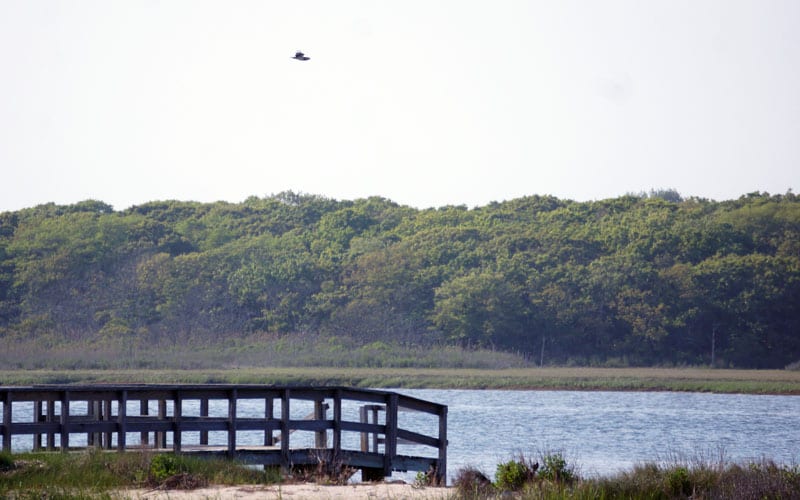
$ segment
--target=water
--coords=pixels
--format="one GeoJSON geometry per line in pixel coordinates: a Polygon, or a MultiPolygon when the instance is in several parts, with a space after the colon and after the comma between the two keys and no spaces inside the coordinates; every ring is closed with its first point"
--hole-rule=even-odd
{"type": "Polygon", "coordinates": [[[721,456],[728,461],[745,462],[767,458],[786,465],[800,464],[800,397],[657,392],[613,392],[450,390],[399,390],[398,392],[448,405],[448,466],[450,478],[461,466],[474,466],[493,476],[497,463],[510,460],[520,453],[536,459],[544,452],[561,452],[582,476],[608,475],[644,462],[684,460],[717,461],[721,456]]]}
{"type": "MultiPolygon", "coordinates": [[[[492,476],[498,464],[522,454],[535,459],[545,452],[559,452],[584,476],[606,475],[628,469],[639,463],[677,460],[713,462],[721,457],[728,461],[743,462],[770,459],[780,464],[795,465],[800,463],[800,397],[785,396],[729,395],[700,393],[451,390],[399,390],[403,394],[448,405],[448,469],[450,478],[463,466],[473,466],[492,476]]],[[[418,412],[401,412],[398,417],[400,428],[435,436],[437,431],[436,417],[418,412]]],[[[259,417],[264,415],[264,401],[244,401],[239,402],[236,413],[241,417],[259,417]]],[[[397,452],[408,455],[437,456],[434,448],[400,445],[397,452]]],[[[298,431],[291,438],[291,446],[313,446],[314,433],[298,431]]],[[[31,421],[32,405],[14,404],[14,421],[31,421]]],[[[262,432],[239,432],[236,440],[243,444],[262,444],[262,432]]],[[[300,419],[312,411],[312,405],[292,402],[292,419],[300,419]]],[[[211,401],[210,416],[227,416],[227,402],[211,401]]],[[[32,437],[13,437],[12,446],[15,450],[31,449],[32,437]]],[[[343,419],[358,421],[358,405],[345,402],[343,419]]],[[[358,433],[344,433],[343,447],[358,449],[358,433]]],[[[228,435],[223,432],[211,432],[209,438],[210,444],[224,445],[228,435]]],[[[187,415],[199,415],[199,407],[187,401],[182,411],[187,415]]],[[[85,444],[86,434],[73,434],[70,441],[75,447],[85,444]]],[[[184,445],[198,441],[197,432],[183,434],[184,445]]],[[[126,439],[133,445],[138,439],[138,435],[130,434],[126,439]]],[[[85,411],[76,403],[72,413],[85,411]]],[[[137,401],[128,412],[139,412],[137,401]]],[[[408,475],[394,474],[407,479],[408,475]]]]}

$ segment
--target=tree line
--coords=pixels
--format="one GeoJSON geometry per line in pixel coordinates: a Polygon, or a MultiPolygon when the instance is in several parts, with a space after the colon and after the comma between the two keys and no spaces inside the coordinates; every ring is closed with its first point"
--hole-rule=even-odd
{"type": "Polygon", "coordinates": [[[243,203],[156,201],[117,211],[102,201],[90,200],[71,205],[48,204],[0,214],[0,339],[51,344],[104,341],[146,345],[221,342],[229,337],[261,334],[346,336],[365,343],[382,342],[421,345],[450,344],[517,352],[538,363],[654,365],[679,364],[766,368],[783,367],[800,359],[800,204],[796,194],[752,193],[733,200],[684,199],[671,189],[580,203],[548,196],[530,196],[473,208],[459,205],[417,210],[379,197],[343,201],[289,192],[247,199],[243,203]]]}

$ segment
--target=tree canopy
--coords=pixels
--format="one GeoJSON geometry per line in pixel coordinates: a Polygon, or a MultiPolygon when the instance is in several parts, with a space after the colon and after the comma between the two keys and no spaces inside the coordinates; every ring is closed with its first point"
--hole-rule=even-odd
{"type": "Polygon", "coordinates": [[[119,211],[100,201],[90,200],[67,206],[49,204],[0,215],[0,337],[48,343],[93,341],[100,339],[147,344],[209,342],[260,333],[346,335],[365,343],[387,341],[414,344],[446,343],[518,352],[544,363],[707,364],[742,367],[782,367],[800,359],[800,201],[794,194],[753,193],[724,202],[682,197],[672,189],[591,202],[578,202],[536,195],[478,207],[450,206],[420,210],[377,197],[347,201],[287,192],[236,204],[158,201],[119,211]]]}

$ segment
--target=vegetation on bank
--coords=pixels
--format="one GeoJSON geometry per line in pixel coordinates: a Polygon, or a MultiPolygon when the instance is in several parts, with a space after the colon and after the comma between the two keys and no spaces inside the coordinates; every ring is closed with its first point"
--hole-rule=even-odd
{"type": "Polygon", "coordinates": [[[83,452],[65,453],[32,453],[14,454],[0,453],[0,497],[24,499],[59,498],[83,498],[110,497],[111,493],[129,488],[166,489],[193,489],[210,485],[261,484],[275,484],[286,480],[278,468],[258,470],[225,459],[204,459],[172,454],[158,454],[143,452],[111,453],[98,450],[88,450],[83,452]]]}
{"type": "Polygon", "coordinates": [[[314,368],[251,368],[215,370],[0,370],[0,385],[115,383],[222,383],[320,386],[333,385],[372,388],[486,389],[665,391],[800,395],[800,371],[774,370],[739,370],[694,368],[676,369],[654,368],[596,368],[576,367],[544,368],[517,368],[490,370],[474,369],[406,368],[351,368],[318,367],[314,368]]]}
{"type": "Polygon", "coordinates": [[[459,470],[454,480],[455,498],[466,500],[475,500],[501,498],[532,499],[629,499],[737,499],[800,498],[800,466],[779,465],[767,460],[743,464],[730,463],[726,461],[690,463],[675,461],[671,463],[647,463],[608,477],[580,478],[573,467],[558,453],[542,455],[538,460],[522,457],[498,464],[494,482],[481,471],[470,467],[459,470]]]}
{"type": "MultiPolygon", "coordinates": [[[[448,498],[469,500],[502,498],[533,499],[722,499],[798,498],[800,494],[800,467],[775,464],[767,460],[745,464],[698,462],[647,463],[607,477],[583,478],[559,453],[546,453],[535,459],[520,457],[498,464],[493,480],[477,468],[467,467],[457,471],[448,498]]],[[[21,499],[58,498],[107,498],[124,496],[125,489],[138,488],[173,490],[179,489],[190,490],[211,485],[274,484],[289,481],[314,481],[324,484],[343,484],[352,472],[348,470],[342,477],[331,477],[324,470],[283,472],[278,469],[257,470],[232,461],[201,459],[170,454],[154,454],[143,452],[113,453],[90,450],[73,453],[30,453],[14,455],[0,453],[0,497],[21,499]]],[[[424,488],[430,481],[426,474],[418,474],[416,484],[424,488]]]]}
{"type": "Polygon", "coordinates": [[[192,349],[199,345],[225,346],[265,336],[327,339],[348,338],[362,346],[378,343],[418,347],[457,346],[517,353],[531,365],[697,366],[783,368],[800,358],[800,196],[756,193],[721,202],[682,197],[672,190],[580,203],[536,195],[477,207],[451,206],[419,210],[379,198],[338,201],[317,196],[284,193],[237,203],[153,202],[118,211],[98,200],[63,206],[51,204],[0,214],[0,341],[5,345],[38,346],[39,353],[76,345],[89,352],[99,346],[113,346],[133,361],[153,346],[192,349]]]}

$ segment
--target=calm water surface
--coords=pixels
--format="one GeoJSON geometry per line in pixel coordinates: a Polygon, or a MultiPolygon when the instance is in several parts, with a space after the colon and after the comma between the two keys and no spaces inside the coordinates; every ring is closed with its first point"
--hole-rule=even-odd
{"type": "Polygon", "coordinates": [[[492,475],[498,462],[509,460],[520,452],[536,458],[544,451],[559,451],[585,476],[610,474],[647,461],[671,461],[676,458],[714,460],[721,456],[730,461],[746,461],[767,458],[788,465],[800,464],[800,396],[730,395],[699,393],[450,390],[398,390],[405,394],[449,405],[448,432],[449,436],[448,465],[450,478],[462,466],[473,465],[492,475]]]}
{"type": "MultiPolygon", "coordinates": [[[[700,393],[448,390],[399,390],[403,394],[448,405],[448,470],[450,479],[462,466],[475,466],[492,476],[499,462],[508,461],[521,453],[536,459],[544,452],[561,452],[582,476],[605,475],[627,469],[640,462],[694,460],[714,461],[720,458],[740,462],[767,458],[786,465],[800,464],[800,396],[727,395],[700,393]]],[[[433,416],[416,412],[400,412],[399,427],[435,436],[438,422],[433,416]]],[[[236,412],[243,417],[264,416],[264,401],[241,401],[236,412]]],[[[398,453],[436,457],[436,450],[424,447],[399,446],[398,453]]],[[[263,443],[263,432],[240,432],[236,439],[243,444],[263,443]]],[[[296,432],[291,439],[291,446],[313,446],[313,433],[296,432]]],[[[14,409],[14,421],[31,421],[32,405],[26,404],[14,409]]],[[[292,419],[301,419],[312,410],[312,406],[292,403],[292,419]]],[[[19,436],[12,439],[12,447],[19,450],[32,448],[32,438],[19,436]]],[[[358,407],[354,404],[344,404],[343,419],[358,421],[358,407]]],[[[225,401],[211,402],[211,416],[223,416],[228,413],[225,401]]],[[[358,433],[344,433],[344,447],[358,448],[358,433]]],[[[226,444],[226,432],[210,434],[210,444],[226,444]]],[[[185,415],[199,414],[198,405],[187,402],[184,407],[185,415]]],[[[200,442],[198,433],[184,433],[184,443],[200,442]]],[[[85,442],[85,435],[75,434],[70,443],[77,446],[85,442]]],[[[132,445],[139,438],[134,434],[127,438],[132,445]]],[[[138,402],[128,410],[138,412],[138,402]]],[[[154,401],[150,413],[157,412],[154,401]]],[[[394,475],[413,479],[414,475],[394,475]]],[[[76,405],[76,413],[83,411],[76,405]]]]}

